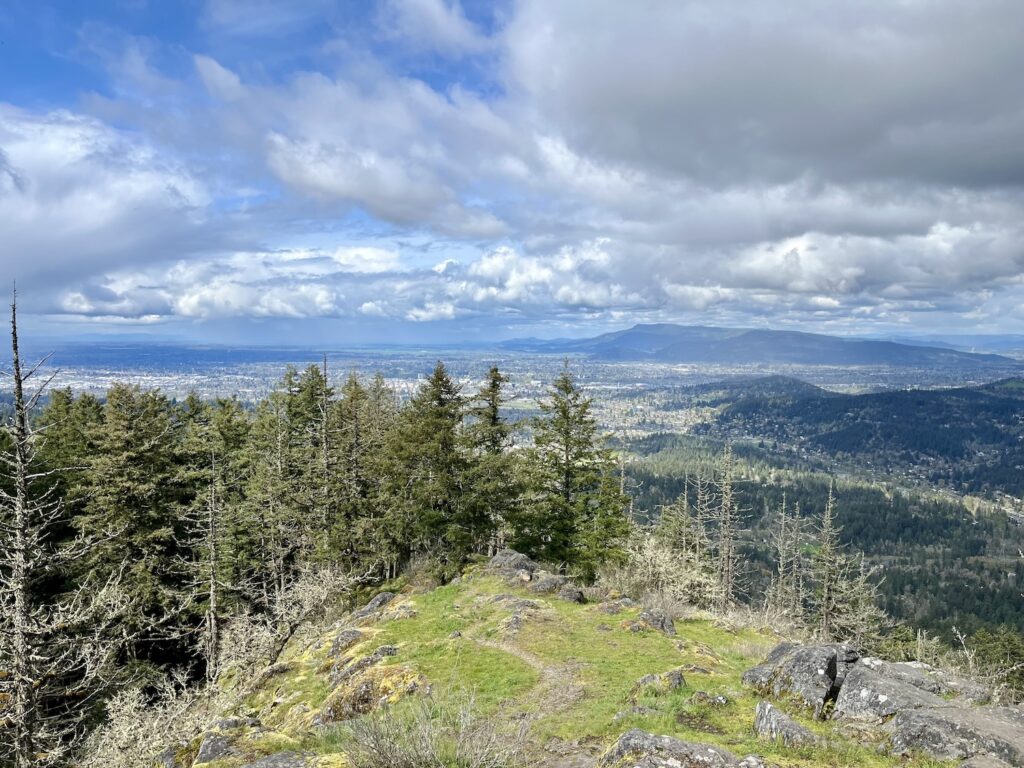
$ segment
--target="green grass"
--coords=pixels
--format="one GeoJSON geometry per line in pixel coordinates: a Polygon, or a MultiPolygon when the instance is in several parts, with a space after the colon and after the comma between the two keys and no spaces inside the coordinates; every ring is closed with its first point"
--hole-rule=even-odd
{"type": "MultiPolygon", "coordinates": [[[[426,678],[441,706],[455,706],[471,695],[478,713],[507,719],[526,713],[532,720],[532,736],[539,746],[554,738],[604,746],[632,727],[723,747],[737,755],[758,754],[770,763],[785,767],[900,766],[931,768],[944,764],[918,757],[906,759],[880,755],[872,745],[859,745],[839,735],[832,724],[812,721],[805,712],[788,708],[798,721],[829,740],[829,747],[789,748],[756,738],[751,726],[758,697],[740,684],[741,673],[762,660],[777,638],[749,629],[731,630],[700,619],[676,622],[676,638],[653,631],[633,632],[627,629],[637,610],[608,616],[593,605],[580,605],[527,593],[484,575],[472,575],[456,585],[401,597],[416,615],[387,620],[366,628],[367,639],[351,651],[362,656],[383,645],[397,645],[398,655],[384,659],[384,665],[402,665],[426,678]],[[687,685],[673,692],[640,692],[635,703],[648,711],[614,719],[617,713],[628,712],[634,704],[629,698],[639,677],[683,667],[687,685]],[[528,613],[519,632],[510,636],[501,627],[510,614],[509,606],[491,599],[498,594],[512,594],[537,602],[539,609],[528,613]],[[726,696],[728,704],[717,707],[690,701],[697,691],[726,696]]],[[[331,693],[323,668],[330,636],[302,648],[291,649],[287,657],[293,667],[270,680],[246,702],[267,724],[322,756],[344,751],[344,727],[312,730],[309,717],[331,693]]]]}

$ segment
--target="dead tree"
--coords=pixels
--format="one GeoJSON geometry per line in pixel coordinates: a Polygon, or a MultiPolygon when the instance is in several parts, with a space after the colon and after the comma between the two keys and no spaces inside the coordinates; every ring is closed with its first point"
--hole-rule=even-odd
{"type": "Polygon", "coordinates": [[[107,685],[118,648],[116,628],[128,607],[116,576],[97,584],[86,579],[69,591],[58,592],[73,563],[90,552],[90,543],[83,538],[61,542],[58,533],[63,514],[62,500],[56,495],[53,480],[59,470],[42,468],[35,455],[40,428],[33,424],[33,414],[53,376],[36,386],[34,381],[46,359],[25,371],[18,342],[16,299],[11,302],[11,321],[13,410],[2,432],[0,492],[0,765],[27,768],[63,765],[85,735],[85,722],[107,685]]]}

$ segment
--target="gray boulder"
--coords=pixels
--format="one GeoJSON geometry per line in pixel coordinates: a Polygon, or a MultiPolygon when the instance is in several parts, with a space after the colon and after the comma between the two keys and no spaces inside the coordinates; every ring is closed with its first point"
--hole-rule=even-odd
{"type": "Polygon", "coordinates": [[[647,692],[659,695],[683,688],[687,683],[681,670],[676,669],[662,674],[649,674],[639,679],[632,688],[629,699],[634,700],[639,696],[647,692]]]}
{"type": "Polygon", "coordinates": [[[805,727],[794,721],[790,717],[767,701],[761,701],[756,708],[754,727],[755,732],[762,738],[780,741],[786,746],[795,746],[807,744],[820,744],[822,740],[815,734],[805,727]]]}
{"type": "Polygon", "coordinates": [[[216,731],[204,734],[195,761],[196,765],[208,763],[238,754],[234,747],[234,739],[216,731]]]}
{"type": "Polygon", "coordinates": [[[939,760],[964,759],[984,755],[995,757],[1011,765],[1024,765],[1024,707],[993,707],[946,706],[941,708],[913,709],[897,713],[887,727],[891,733],[890,745],[894,753],[904,754],[911,750],[919,750],[939,760]]]}
{"type": "Polygon", "coordinates": [[[395,599],[396,594],[388,592],[382,592],[369,601],[364,607],[354,612],[351,618],[356,619],[364,619],[375,615],[388,604],[395,599]]]}
{"type": "Polygon", "coordinates": [[[157,768],[183,768],[183,764],[178,758],[178,751],[188,745],[183,744],[178,747],[168,747],[155,756],[154,760],[157,768]]]}
{"type": "Polygon", "coordinates": [[[959,764],[958,768],[1014,768],[1006,762],[992,755],[978,755],[967,760],[959,764]]]}
{"type": "Polygon", "coordinates": [[[619,768],[627,765],[631,768],[733,768],[740,763],[732,754],[719,748],[708,745],[692,743],[665,736],[657,736],[634,728],[622,735],[598,761],[598,768],[619,768]]]}
{"type": "Polygon", "coordinates": [[[329,653],[330,658],[336,658],[338,657],[364,638],[364,633],[357,629],[351,628],[347,628],[340,631],[333,641],[329,653]]]}
{"type": "Polygon", "coordinates": [[[868,667],[883,676],[941,696],[954,696],[972,704],[988,704],[991,700],[991,691],[985,686],[978,683],[938,669],[920,662],[890,662],[871,657],[862,657],[857,664],[868,667]]]}
{"type": "Polygon", "coordinates": [[[568,582],[568,578],[564,576],[546,573],[537,573],[526,589],[535,594],[549,594],[559,592],[568,582]]]}
{"type": "Polygon", "coordinates": [[[607,601],[600,603],[597,607],[598,610],[609,615],[615,615],[626,609],[635,607],[639,605],[636,601],[627,597],[607,601]]]}
{"type": "Polygon", "coordinates": [[[744,684],[750,686],[760,693],[777,697],[788,694],[797,698],[814,711],[815,717],[822,717],[826,703],[834,701],[838,695],[849,671],[858,658],[858,654],[853,648],[840,644],[829,644],[802,646],[783,642],[771,652],[764,663],[747,671],[742,678],[744,684]]]}
{"type": "Polygon", "coordinates": [[[953,705],[937,694],[916,686],[909,677],[890,676],[882,669],[858,662],[848,674],[838,694],[833,713],[833,718],[872,722],[882,722],[901,711],[928,707],[939,708],[953,705]]]}
{"type": "Polygon", "coordinates": [[[527,556],[514,550],[504,549],[494,555],[488,563],[487,569],[501,577],[507,582],[512,583],[530,581],[535,573],[539,570],[539,565],[527,556]]]}
{"type": "Polygon", "coordinates": [[[586,600],[584,593],[580,588],[570,583],[565,585],[559,590],[557,595],[559,599],[580,604],[584,603],[586,600]]]}
{"type": "Polygon", "coordinates": [[[675,636],[676,632],[672,618],[663,611],[655,609],[649,609],[640,613],[639,617],[639,621],[668,636],[675,636]]]}

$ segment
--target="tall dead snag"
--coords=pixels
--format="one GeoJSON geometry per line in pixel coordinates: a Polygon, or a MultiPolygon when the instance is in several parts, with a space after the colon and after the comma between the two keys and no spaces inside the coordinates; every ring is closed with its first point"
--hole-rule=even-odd
{"type": "Polygon", "coordinates": [[[62,504],[54,491],[53,479],[58,470],[42,468],[36,458],[38,429],[31,418],[51,379],[35,387],[32,381],[46,360],[24,371],[18,341],[16,301],[11,302],[12,381],[13,406],[0,435],[0,663],[0,764],[21,768],[39,768],[64,764],[85,734],[85,726],[108,679],[116,651],[113,628],[126,609],[115,578],[103,583],[82,582],[73,588],[67,587],[71,563],[88,553],[88,542],[82,539],[61,540],[62,504]]]}
{"type": "Polygon", "coordinates": [[[735,604],[737,588],[737,565],[738,511],[734,491],[735,472],[734,459],[731,445],[727,445],[721,460],[718,483],[719,501],[715,516],[717,527],[717,548],[716,561],[718,576],[717,599],[717,609],[723,613],[735,604]]]}

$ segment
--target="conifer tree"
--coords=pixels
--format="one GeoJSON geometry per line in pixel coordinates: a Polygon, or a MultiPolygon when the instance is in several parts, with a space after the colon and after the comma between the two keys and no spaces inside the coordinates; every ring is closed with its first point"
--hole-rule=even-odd
{"type": "Polygon", "coordinates": [[[471,402],[468,412],[470,423],[466,431],[466,437],[472,459],[467,486],[476,521],[476,526],[486,541],[478,541],[474,547],[479,551],[486,549],[490,555],[503,545],[509,533],[507,520],[514,517],[522,491],[519,473],[515,465],[515,457],[510,451],[512,444],[512,428],[501,412],[507,400],[504,393],[509,379],[494,365],[489,370],[487,378],[476,396],[471,402]]]}
{"type": "Polygon", "coordinates": [[[432,373],[401,412],[398,425],[392,434],[390,452],[394,462],[389,475],[391,496],[395,504],[391,523],[399,538],[399,556],[403,561],[413,554],[431,554],[443,563],[457,563],[471,551],[480,532],[476,529],[477,521],[465,503],[464,490],[468,461],[462,449],[461,428],[463,417],[463,399],[459,387],[450,377],[443,363],[438,362],[432,373]]]}
{"type": "Polygon", "coordinates": [[[592,579],[600,563],[621,557],[629,533],[628,500],[621,491],[614,458],[604,439],[598,433],[597,422],[591,412],[591,400],[581,392],[566,365],[550,389],[548,399],[538,403],[542,414],[534,423],[534,447],[531,453],[529,472],[531,510],[518,522],[517,540],[535,554],[566,569],[571,565],[583,579],[592,579]]]}
{"type": "Polygon", "coordinates": [[[181,482],[177,441],[179,424],[168,399],[156,391],[143,391],[137,386],[117,384],[109,389],[103,409],[103,421],[92,438],[93,452],[89,458],[87,474],[87,498],[83,513],[75,522],[82,534],[94,536],[101,542],[93,548],[86,563],[88,569],[106,580],[124,568],[124,583],[137,612],[130,618],[128,632],[140,640],[131,649],[132,654],[143,660],[162,650],[155,642],[158,635],[169,638],[178,636],[177,621],[186,605],[178,579],[179,543],[181,539],[180,512],[188,493],[181,482]]]}

